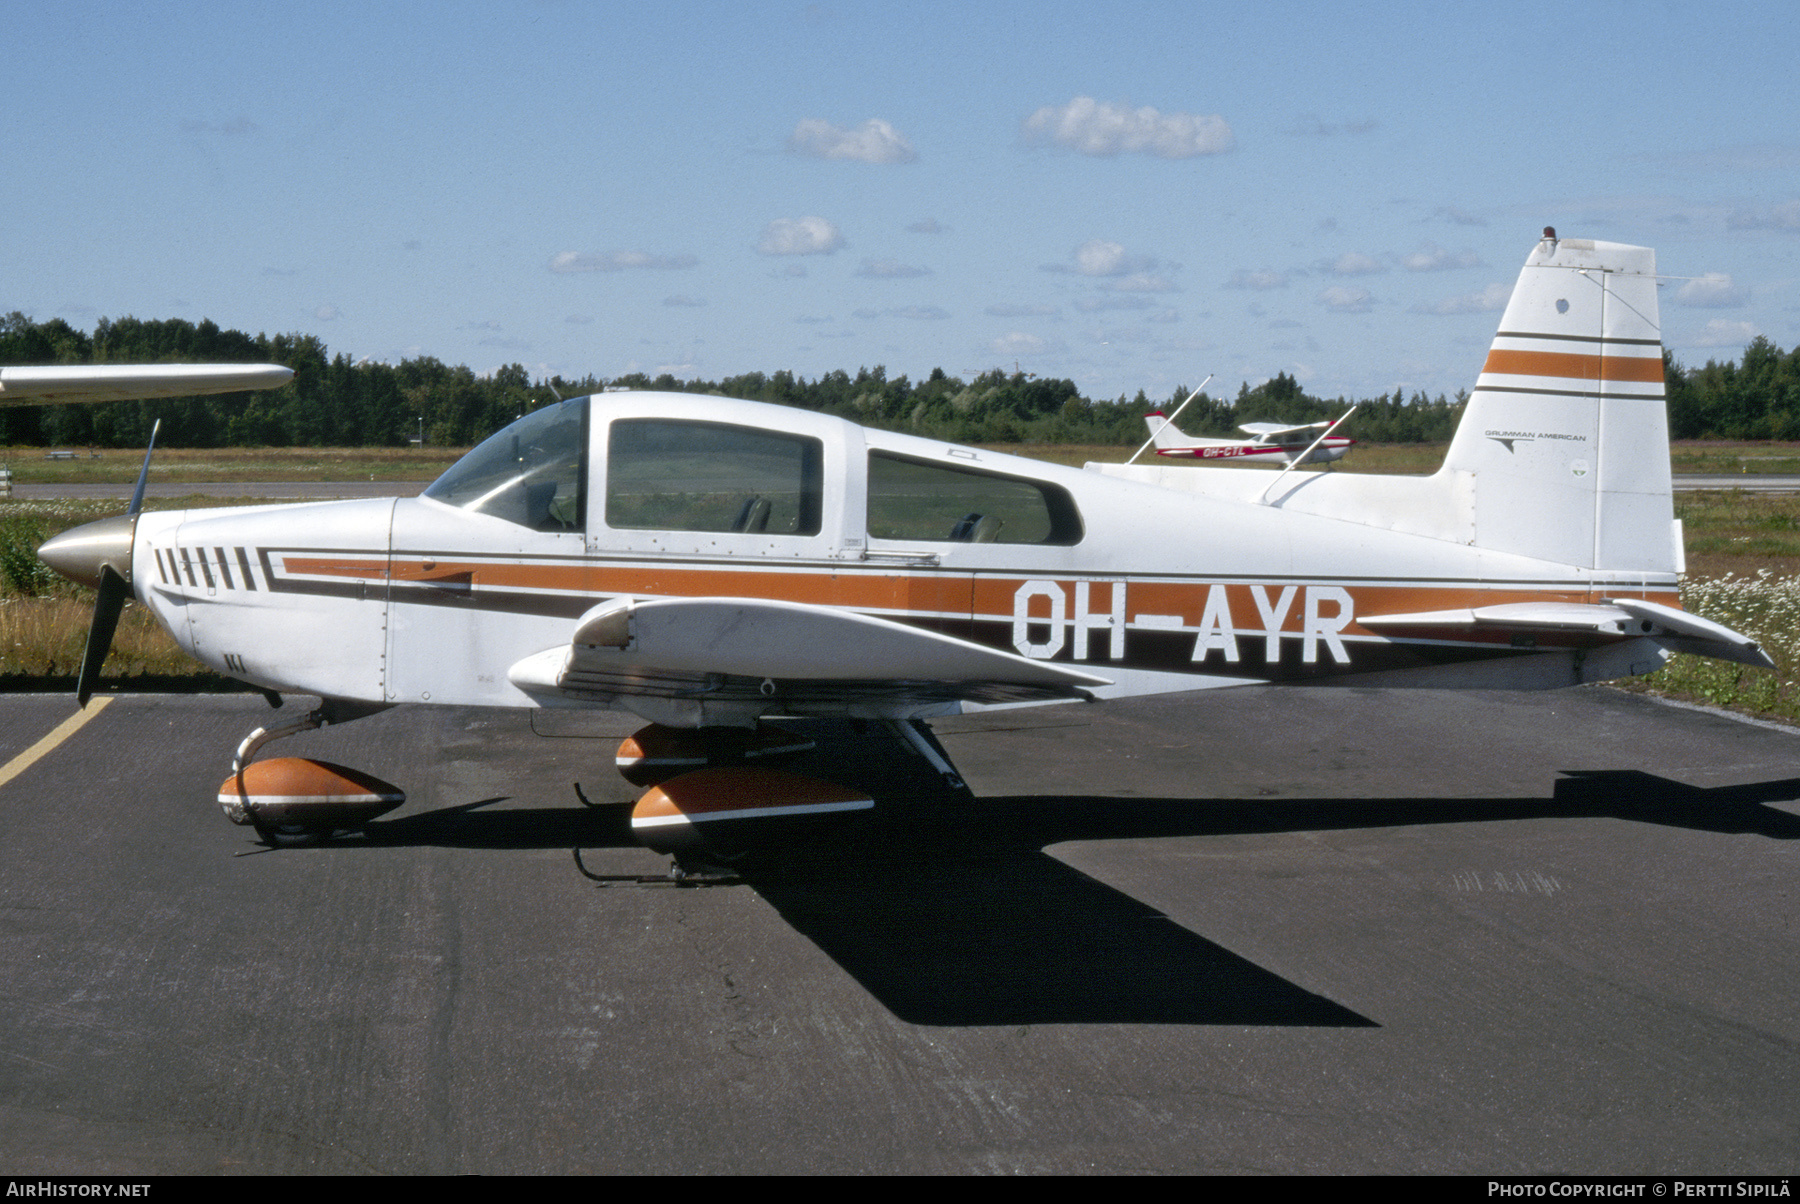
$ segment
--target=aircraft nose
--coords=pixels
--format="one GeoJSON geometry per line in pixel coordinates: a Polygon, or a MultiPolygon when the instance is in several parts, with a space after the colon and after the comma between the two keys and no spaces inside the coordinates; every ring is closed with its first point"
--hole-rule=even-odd
{"type": "Polygon", "coordinates": [[[109,567],[127,582],[131,581],[131,558],[136,515],[119,515],[83,525],[53,537],[38,549],[38,557],[55,572],[76,583],[98,588],[103,568],[109,567]]]}

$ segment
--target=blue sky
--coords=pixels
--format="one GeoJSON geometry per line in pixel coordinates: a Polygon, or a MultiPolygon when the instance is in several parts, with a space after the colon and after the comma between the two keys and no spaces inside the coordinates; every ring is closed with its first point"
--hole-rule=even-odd
{"type": "Polygon", "coordinates": [[[1800,341],[1800,9],[1790,3],[1328,4],[1075,3],[617,3],[97,4],[68,0],[9,12],[0,308],[90,329],[100,316],[205,319],[249,331],[316,333],[334,352],[389,361],[425,354],[485,371],[516,361],[538,376],[646,372],[710,378],[787,368],[806,376],[883,364],[892,376],[1005,368],[1073,379],[1089,397],[1168,393],[1215,372],[1215,394],[1286,371],[1325,397],[1470,387],[1512,282],[1541,228],[1657,248],[1666,342],[1686,364],[1736,356],[1759,333],[1787,349],[1800,341]]]}

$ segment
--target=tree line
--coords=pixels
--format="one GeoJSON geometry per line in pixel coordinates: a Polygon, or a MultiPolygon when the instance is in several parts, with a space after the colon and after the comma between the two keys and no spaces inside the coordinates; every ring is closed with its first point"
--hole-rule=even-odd
{"type": "Polygon", "coordinates": [[[1672,438],[1720,438],[1738,440],[1800,440],[1800,345],[1786,353],[1760,334],[1747,346],[1739,362],[1708,361],[1704,368],[1685,370],[1665,351],[1665,378],[1672,438]]]}
{"type": "MultiPolygon", "coordinates": [[[[1142,418],[1153,409],[1171,413],[1191,392],[1183,385],[1166,398],[1085,398],[1071,380],[992,370],[965,380],[935,368],[925,379],[890,378],[883,367],[830,371],[811,381],[787,371],[745,373],[716,381],[676,379],[673,375],[533,379],[515,363],[486,376],[424,356],[390,364],[332,356],[321,339],[307,334],[250,335],[205,321],[102,319],[89,335],[56,318],[40,323],[15,312],[0,318],[0,365],[65,363],[274,362],[295,370],[288,386],[264,392],[88,405],[0,407],[0,444],[42,446],[141,447],[158,417],[166,446],[403,446],[420,437],[428,446],[467,447],[532,409],[554,400],[615,387],[712,394],[794,406],[882,428],[964,443],[1072,443],[1134,446],[1148,435],[1142,418]]],[[[1687,370],[1664,353],[1672,432],[1678,438],[1800,439],[1800,348],[1786,355],[1761,337],[1747,348],[1743,361],[1687,370]]],[[[1193,435],[1230,435],[1243,421],[1306,423],[1339,416],[1353,403],[1308,395],[1293,377],[1283,373],[1254,387],[1242,384],[1234,398],[1201,393],[1183,410],[1179,425],[1193,435]]],[[[1372,442],[1440,442],[1450,439],[1467,398],[1396,393],[1362,400],[1341,432],[1372,442]]]]}

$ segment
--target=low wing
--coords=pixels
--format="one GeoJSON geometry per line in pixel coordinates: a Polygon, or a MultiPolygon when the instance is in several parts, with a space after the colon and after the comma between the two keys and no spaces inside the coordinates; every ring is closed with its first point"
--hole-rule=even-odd
{"type": "Polygon", "coordinates": [[[619,704],[657,719],[685,708],[691,715],[730,718],[769,710],[898,717],[956,701],[995,703],[1081,698],[1108,679],[871,616],[801,603],[739,598],[682,598],[641,601],[625,598],[598,605],[580,618],[568,644],[526,657],[509,668],[508,679],[520,689],[547,702],[619,704]]]}
{"type": "Polygon", "coordinates": [[[1356,622],[1372,631],[1441,632],[1449,636],[1486,631],[1653,639],[1674,651],[1691,653],[1771,669],[1775,663],[1755,641],[1712,621],[1660,604],[1637,599],[1609,598],[1598,604],[1574,603],[1513,603],[1470,609],[1360,617],[1356,622]]]}
{"type": "Polygon", "coordinates": [[[73,365],[0,367],[0,405],[94,402],[211,394],[275,388],[284,385],[294,376],[291,369],[272,364],[162,364],[154,365],[73,365]]]}

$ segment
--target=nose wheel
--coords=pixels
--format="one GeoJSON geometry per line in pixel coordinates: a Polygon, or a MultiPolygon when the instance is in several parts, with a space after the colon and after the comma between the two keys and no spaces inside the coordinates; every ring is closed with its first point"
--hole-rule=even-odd
{"type": "Polygon", "coordinates": [[[406,794],[399,788],[361,770],[307,758],[253,759],[268,743],[331,723],[335,714],[326,703],[299,719],[273,728],[257,728],[241,742],[234,757],[231,776],[222,783],[216,800],[232,823],[251,825],[265,842],[276,847],[322,841],[338,831],[360,829],[370,821],[404,804],[406,794]]]}

